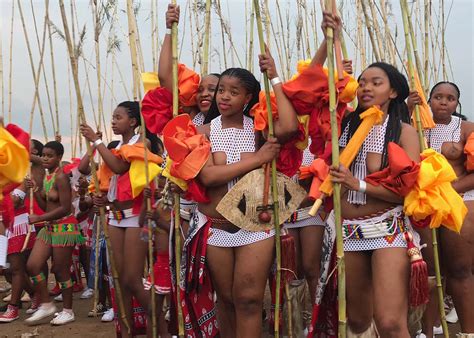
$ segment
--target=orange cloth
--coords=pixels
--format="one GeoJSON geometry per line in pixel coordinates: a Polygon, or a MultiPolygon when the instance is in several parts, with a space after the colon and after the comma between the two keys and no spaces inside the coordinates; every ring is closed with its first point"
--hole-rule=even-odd
{"type": "Polygon", "coordinates": [[[163,130],[163,141],[164,145],[167,150],[169,158],[173,161],[170,170],[172,176],[185,180],[189,180],[196,177],[210,156],[210,143],[203,134],[198,134],[196,128],[192,122],[191,117],[185,113],[174,118],[167,124],[163,130]]]}
{"type": "MultiPolygon", "coordinates": [[[[423,88],[422,87],[417,71],[414,72],[415,82],[415,88],[419,95],[421,99],[422,103],[418,105],[421,123],[423,129],[430,129],[436,127],[433,119],[431,110],[426,100],[423,88]]],[[[412,118],[411,116],[413,126],[416,128],[415,114],[412,114],[412,118]]]]}
{"type": "Polygon", "coordinates": [[[451,182],[457,178],[455,173],[452,167],[443,155],[439,154],[434,150],[429,148],[422,152],[422,161],[420,165],[420,170],[415,187],[409,192],[404,201],[404,210],[406,215],[411,217],[416,221],[420,221],[430,217],[430,228],[437,228],[442,225],[449,229],[459,233],[461,229],[467,210],[462,198],[453,188],[451,182]]]}
{"type": "Polygon", "coordinates": [[[467,140],[465,145],[464,152],[466,155],[466,168],[469,172],[474,170],[474,132],[472,132],[469,136],[467,140]]]}
{"type": "Polygon", "coordinates": [[[315,159],[309,166],[305,166],[300,168],[299,179],[305,179],[311,177],[313,177],[312,183],[309,191],[308,196],[314,199],[320,198],[321,194],[320,187],[323,181],[328,177],[329,173],[329,167],[324,160],[320,159],[315,159]]]}
{"type": "MultiPolygon", "coordinates": [[[[259,96],[259,102],[257,103],[251,108],[250,113],[251,116],[254,117],[254,129],[258,131],[262,131],[268,128],[268,118],[266,96],[265,91],[260,91],[259,96]]],[[[270,92],[271,107],[273,119],[275,120],[278,119],[278,111],[277,107],[276,98],[274,92],[270,92]]]]}
{"type": "MultiPolygon", "coordinates": [[[[373,126],[382,123],[383,113],[378,107],[374,106],[360,114],[361,122],[359,126],[340,155],[339,159],[340,163],[346,167],[349,167],[357,155],[362,145],[373,126]]],[[[329,196],[333,193],[333,186],[329,175],[322,184],[320,188],[321,192],[329,196]]]]}
{"type": "MultiPolygon", "coordinates": [[[[298,115],[310,115],[309,128],[309,135],[311,139],[310,151],[319,158],[329,160],[331,149],[331,133],[329,103],[329,98],[328,77],[323,67],[318,64],[304,69],[298,77],[283,84],[283,90],[293,105],[298,115]]],[[[349,76],[345,76],[344,80],[336,82],[336,90],[338,94],[338,104],[336,108],[338,125],[338,134],[340,134],[340,125],[343,117],[347,109],[347,102],[350,102],[356,93],[356,87],[348,84],[352,81],[349,76]],[[346,88],[352,93],[341,95],[346,88]]]]}
{"type": "Polygon", "coordinates": [[[200,76],[192,70],[188,68],[183,64],[178,64],[178,77],[179,99],[181,106],[192,106],[196,105],[196,94],[198,90],[200,81],[200,76]]]}

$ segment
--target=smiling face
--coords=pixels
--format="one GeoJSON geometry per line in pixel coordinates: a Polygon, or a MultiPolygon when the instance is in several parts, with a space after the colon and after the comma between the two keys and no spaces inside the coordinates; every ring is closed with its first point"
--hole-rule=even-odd
{"type": "Polygon", "coordinates": [[[196,97],[197,104],[200,112],[206,114],[210,107],[218,84],[219,78],[213,75],[208,75],[201,80],[196,97]]]}
{"type": "Polygon", "coordinates": [[[448,83],[442,83],[435,87],[431,94],[430,101],[430,105],[433,115],[434,119],[440,121],[445,120],[449,120],[451,116],[456,110],[459,100],[458,93],[452,85],[448,83]]]}
{"type": "Polygon", "coordinates": [[[59,165],[61,161],[62,157],[62,156],[58,155],[55,150],[47,147],[44,147],[42,153],[42,164],[44,168],[49,170],[51,171],[56,169],[59,165]]]}
{"type": "Polygon", "coordinates": [[[216,99],[217,106],[221,115],[224,116],[231,116],[235,114],[242,114],[244,109],[245,105],[249,103],[251,99],[252,95],[248,93],[246,89],[243,85],[240,79],[236,77],[226,75],[221,77],[217,90],[216,99]]]}
{"type": "Polygon", "coordinates": [[[138,122],[136,118],[130,118],[127,108],[123,107],[117,107],[114,111],[112,117],[111,127],[115,135],[122,135],[126,133],[131,130],[134,130],[138,126],[138,122]]]}
{"type": "Polygon", "coordinates": [[[368,67],[361,75],[359,79],[359,85],[357,95],[359,104],[362,108],[367,109],[374,105],[380,106],[382,111],[387,111],[390,100],[397,98],[397,93],[391,86],[388,76],[381,68],[375,67],[368,67]]]}

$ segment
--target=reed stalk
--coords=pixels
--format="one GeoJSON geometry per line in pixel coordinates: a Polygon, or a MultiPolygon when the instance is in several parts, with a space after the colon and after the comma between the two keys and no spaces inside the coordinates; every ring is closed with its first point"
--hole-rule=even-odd
{"type": "MultiPolygon", "coordinates": [[[[184,337],[184,323],[181,302],[181,280],[180,276],[181,256],[181,233],[180,228],[181,224],[180,213],[180,195],[177,193],[174,194],[174,203],[173,207],[174,211],[174,224],[175,248],[176,284],[176,302],[178,322],[178,333],[179,337],[184,337]]],[[[178,81],[178,27],[176,21],[172,25],[172,90],[173,104],[172,109],[174,118],[178,115],[179,102],[178,81]]],[[[172,0],[172,4],[176,5],[176,0],[172,0]]]]}
{"type": "MultiPolygon", "coordinates": [[[[72,43],[63,0],[59,0],[60,10],[64,28],[64,33],[67,46],[74,83],[76,95],[77,103],[78,117],[82,123],[86,123],[86,119],[82,99],[81,91],[79,83],[78,70],[78,66],[75,52],[74,51],[72,43]]],[[[102,207],[99,208],[99,221],[103,227],[104,233],[106,240],[114,283],[117,294],[117,298],[120,310],[122,314],[122,320],[130,333],[130,327],[124,314],[124,308],[121,289],[115,263],[112,246],[111,247],[108,231],[108,226],[105,220],[105,209],[102,207]]],[[[96,168],[93,162],[92,148],[88,141],[86,144],[89,157],[91,160],[91,172],[96,192],[100,192],[99,182],[97,176],[96,168]]]]}
{"type": "Polygon", "coordinates": [[[429,89],[429,77],[428,73],[429,69],[429,25],[431,14],[431,7],[430,0],[424,0],[424,49],[423,53],[424,61],[423,84],[425,95],[428,95],[429,89]]]}
{"type": "MultiPolygon", "coordinates": [[[[444,303],[443,288],[441,278],[438,244],[437,241],[437,229],[433,227],[432,231],[433,249],[436,280],[438,295],[438,303],[441,322],[445,338],[449,338],[449,332],[444,310],[444,303]]],[[[400,0],[400,2],[402,13],[406,47],[410,84],[411,88],[415,88],[415,81],[412,57],[412,47],[409,39],[409,21],[408,6],[406,0],[400,0]]],[[[415,118],[421,150],[425,150],[426,146],[423,135],[423,131],[418,104],[415,107],[415,118]]]]}
{"type": "Polygon", "coordinates": [[[50,57],[52,74],[53,82],[54,106],[55,107],[56,127],[56,131],[59,135],[60,133],[59,110],[58,98],[57,83],[55,64],[54,53],[54,48],[52,38],[51,26],[49,16],[49,7],[47,7],[47,12],[46,14],[48,23],[47,27],[48,29],[48,33],[50,52],[50,57]]]}
{"type": "Polygon", "coordinates": [[[152,0],[151,3],[151,15],[150,13],[151,19],[151,34],[152,52],[153,72],[157,72],[158,67],[157,58],[157,45],[156,16],[155,10],[156,2],[158,0],[152,0]]]}
{"type": "Polygon", "coordinates": [[[379,25],[376,12],[375,9],[375,1],[368,1],[370,11],[372,18],[372,24],[378,48],[378,51],[382,61],[386,61],[386,49],[384,48],[384,44],[382,43],[382,39],[379,25]]]}
{"type": "Polygon", "coordinates": [[[411,46],[415,61],[417,74],[420,76],[420,79],[424,77],[421,76],[423,70],[420,59],[418,51],[417,42],[417,40],[412,22],[412,18],[410,12],[407,8],[408,22],[408,27],[410,35],[411,41],[411,46]]]}
{"type": "MultiPolygon", "coordinates": [[[[341,209],[341,186],[338,182],[333,185],[333,197],[336,232],[336,250],[338,274],[338,336],[342,338],[346,337],[347,322],[346,313],[346,292],[345,265],[342,228],[341,209]]],[[[332,29],[328,28],[326,33],[327,41],[327,56],[328,76],[329,98],[330,123],[331,127],[332,157],[332,167],[339,168],[339,153],[337,113],[336,111],[337,103],[335,83],[335,75],[334,52],[333,46],[334,42],[334,33],[332,29]]],[[[335,1],[326,0],[326,10],[335,12],[335,1]]]]}
{"type": "MultiPolygon", "coordinates": [[[[134,14],[132,0],[127,0],[127,12],[129,35],[129,43],[131,58],[134,90],[133,95],[135,101],[139,101],[141,97],[141,93],[140,72],[138,66],[138,56],[139,54],[137,40],[137,26],[134,14]]],[[[147,220],[148,232],[148,255],[151,284],[151,306],[152,338],[158,338],[157,325],[156,293],[154,288],[155,282],[153,267],[153,262],[154,258],[153,253],[153,229],[152,220],[147,220]]],[[[148,154],[146,146],[144,148],[144,157],[145,173],[146,187],[149,188],[149,177],[148,154]]],[[[146,144],[145,122],[142,114],[140,112],[141,125],[140,129],[142,142],[145,146],[146,144]]],[[[151,200],[147,197],[146,204],[147,212],[151,211],[151,200]]]]}
{"type": "Polygon", "coordinates": [[[250,26],[249,45],[247,58],[247,69],[251,72],[253,72],[253,59],[254,39],[254,27],[255,15],[255,11],[253,7],[254,5],[253,0],[251,6],[250,22],[250,26]]]}
{"type": "MultiPolygon", "coordinates": [[[[277,338],[280,336],[280,310],[281,266],[281,240],[279,216],[278,194],[277,183],[276,161],[274,158],[271,163],[271,181],[273,204],[273,217],[275,232],[276,263],[277,267],[276,272],[275,308],[274,323],[274,336],[277,338]]],[[[270,90],[270,86],[268,77],[265,71],[263,75],[264,86],[266,98],[268,121],[268,137],[274,137],[273,121],[273,117],[271,105],[270,90]]],[[[254,0],[254,7],[261,55],[265,53],[265,44],[263,30],[262,19],[260,13],[259,0],[254,0]]]]}
{"type": "MultiPolygon", "coordinates": [[[[209,47],[210,49],[209,41],[211,25],[211,0],[206,0],[205,15],[205,29],[204,38],[203,55],[203,59],[201,72],[201,76],[206,76],[209,72],[209,47]]],[[[225,59],[225,51],[224,34],[224,30],[221,26],[222,41],[223,45],[224,57],[225,59]]],[[[223,27],[223,21],[220,11],[220,2],[217,2],[216,5],[218,9],[221,20],[221,24],[223,27]]],[[[225,68],[227,68],[227,63],[225,60],[225,68]]]]}
{"type": "Polygon", "coordinates": [[[29,40],[22,9],[20,0],[18,0],[18,7],[22,24],[24,34],[28,52],[30,63],[32,75],[34,80],[35,88],[35,95],[33,101],[32,108],[30,112],[30,117],[29,132],[30,136],[32,133],[34,113],[37,100],[39,108],[44,137],[47,142],[47,133],[43,111],[39,94],[39,90],[38,88],[41,69],[44,52],[44,44],[40,51],[40,60],[38,68],[38,73],[35,69],[32,55],[31,46],[29,40]]]}
{"type": "Polygon", "coordinates": [[[102,24],[98,5],[96,0],[92,0],[93,5],[92,8],[94,31],[94,41],[96,64],[97,90],[97,106],[98,116],[97,129],[101,131],[101,122],[103,114],[103,98],[101,90],[101,73],[100,50],[100,36],[102,28],[102,24]]]}
{"type": "Polygon", "coordinates": [[[440,60],[442,65],[443,75],[443,80],[447,80],[448,79],[447,75],[446,66],[446,54],[445,52],[446,50],[445,45],[446,47],[445,40],[445,28],[446,30],[445,21],[445,9],[444,0],[440,0],[441,23],[441,55],[440,60]]]}
{"type": "MultiPolygon", "coordinates": [[[[44,83],[46,91],[49,110],[50,115],[53,129],[53,133],[56,135],[55,121],[53,115],[51,99],[48,82],[47,80],[46,73],[44,69],[44,64],[43,59],[40,60],[41,64],[40,69],[37,73],[39,77],[43,77],[44,83]],[[41,72],[44,72],[43,76],[42,76],[41,72]]],[[[45,48],[45,44],[46,32],[48,23],[47,14],[45,16],[43,27],[42,44],[40,44],[39,35],[38,33],[36,17],[32,0],[30,0],[30,5],[32,13],[35,35],[37,43],[38,49],[41,50],[45,48]]],[[[49,1],[47,0],[45,3],[47,13],[49,6],[49,1]]]]}
{"type": "Polygon", "coordinates": [[[370,24],[370,19],[367,10],[365,2],[365,0],[360,0],[360,2],[365,21],[365,25],[367,29],[372,47],[372,51],[375,59],[377,62],[382,60],[381,59],[377,46],[375,38],[374,33],[370,24]]]}
{"type": "Polygon", "coordinates": [[[8,79],[9,83],[8,96],[8,122],[11,123],[12,115],[11,116],[12,110],[12,79],[13,67],[12,63],[13,47],[13,30],[14,26],[15,6],[15,1],[12,1],[11,21],[10,30],[10,34],[9,55],[9,75],[8,79]]]}

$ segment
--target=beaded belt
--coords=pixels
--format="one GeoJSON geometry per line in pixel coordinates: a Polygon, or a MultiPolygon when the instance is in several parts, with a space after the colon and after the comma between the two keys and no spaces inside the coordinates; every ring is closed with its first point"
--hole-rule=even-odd
{"type": "Polygon", "coordinates": [[[118,210],[110,210],[110,213],[113,219],[120,221],[126,218],[129,218],[135,216],[131,207],[130,209],[118,210]]]}
{"type": "Polygon", "coordinates": [[[379,238],[387,236],[393,236],[408,230],[408,229],[403,212],[398,211],[390,211],[380,216],[361,220],[346,220],[342,223],[344,239],[360,239],[379,238]]]}
{"type": "Polygon", "coordinates": [[[287,223],[295,223],[299,221],[305,220],[310,218],[314,216],[309,215],[309,212],[311,208],[311,206],[308,207],[297,209],[294,213],[293,212],[289,218],[288,217],[287,223]]]}

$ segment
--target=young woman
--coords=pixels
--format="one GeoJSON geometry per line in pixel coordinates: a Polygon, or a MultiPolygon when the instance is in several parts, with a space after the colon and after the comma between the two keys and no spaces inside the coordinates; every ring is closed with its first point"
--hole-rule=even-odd
{"type": "Polygon", "coordinates": [[[342,184],[342,209],[343,227],[348,231],[344,243],[347,286],[347,311],[349,327],[354,334],[359,334],[371,329],[373,318],[381,337],[409,337],[407,324],[408,302],[409,269],[404,232],[411,228],[403,212],[403,198],[383,187],[367,184],[364,180],[367,175],[380,170],[387,166],[387,146],[390,141],[400,145],[412,160],[418,162],[420,150],[415,129],[409,125],[408,110],[404,101],[409,93],[408,81],[399,71],[389,64],[379,62],[371,65],[363,71],[359,78],[359,88],[357,93],[359,105],[357,109],[346,118],[339,146],[345,147],[360,123],[359,113],[377,104],[384,114],[383,124],[374,126],[365,140],[350,169],[341,166],[330,171],[334,181],[342,184]],[[368,234],[369,228],[374,224],[383,224],[378,234],[368,234]]]}
{"type": "MultiPolygon", "coordinates": [[[[473,241],[474,235],[474,173],[467,168],[467,158],[464,149],[468,143],[468,138],[474,131],[474,123],[463,120],[456,112],[457,107],[460,106],[460,91],[457,85],[451,82],[444,81],[435,84],[431,90],[428,101],[436,124],[435,128],[426,130],[425,135],[429,146],[444,155],[453,168],[458,178],[452,185],[457,192],[462,195],[468,211],[459,235],[443,227],[439,231],[439,240],[441,244],[441,254],[447,279],[447,290],[453,299],[456,311],[458,315],[462,332],[473,334],[474,330],[474,245],[473,241]]],[[[422,103],[419,96],[413,91],[408,102],[411,109],[416,104],[422,103]]],[[[423,331],[428,337],[432,336],[433,316],[428,316],[432,318],[424,326],[423,331]]],[[[433,243],[429,232],[423,230],[423,239],[430,249],[433,243]]]]}
{"type": "Polygon", "coordinates": [[[61,169],[60,165],[64,150],[63,146],[58,141],[51,141],[43,146],[43,167],[50,172],[45,176],[42,189],[37,188],[34,181],[29,180],[25,181],[28,188],[33,189],[35,198],[39,206],[46,212],[41,215],[34,214],[29,216],[29,222],[33,224],[40,222],[46,223],[37,235],[37,239],[27,263],[27,270],[35,288],[35,293],[39,297],[41,305],[35,313],[25,321],[28,325],[38,324],[56,312],[56,306],[50,302],[45,275],[41,270],[51,255],[54,263],[52,269],[60,286],[63,297],[63,309],[56,317],[51,320],[52,325],[63,325],[75,320],[74,314],[72,310],[72,283],[69,270],[71,263],[73,249],[78,244],[82,244],[84,241],[75,218],[71,213],[71,188],[69,178],[61,169]]]}
{"type": "MultiPolygon", "coordinates": [[[[116,267],[122,288],[122,296],[128,323],[132,323],[132,297],[133,295],[149,315],[149,292],[144,290],[142,280],[145,258],[147,254],[147,243],[140,239],[141,228],[138,221],[142,199],[141,195],[133,199],[131,189],[124,191],[121,197],[118,193],[120,183],[128,174],[130,163],[121,158],[114,155],[103,143],[95,132],[88,125],[84,124],[80,128],[81,133],[88,141],[93,143],[105,163],[114,174],[111,179],[107,197],[112,209],[109,218],[109,233],[116,267]]],[[[140,143],[140,135],[135,132],[140,125],[140,112],[139,103],[127,101],[119,104],[112,115],[112,129],[115,135],[119,135],[123,138],[115,149],[119,150],[122,145],[131,145],[140,143]]],[[[129,337],[125,327],[122,322],[121,337],[129,337]]],[[[154,146],[152,141],[152,150],[154,146]]]]}
{"type": "MultiPolygon", "coordinates": [[[[274,246],[273,231],[265,232],[250,232],[240,229],[225,219],[216,211],[216,207],[222,198],[241,176],[270,162],[279,152],[279,141],[285,140],[297,130],[297,121],[294,109],[282,90],[281,85],[276,79],[273,87],[278,105],[279,118],[275,123],[275,134],[278,139],[269,139],[259,148],[264,141],[261,136],[254,133],[253,122],[248,115],[249,110],[258,100],[260,85],[253,75],[245,69],[231,68],[222,73],[217,87],[217,91],[206,119],[212,121],[197,130],[209,137],[211,144],[211,156],[197,177],[207,189],[210,203],[200,203],[191,223],[199,227],[206,225],[210,231],[207,240],[207,261],[213,285],[217,293],[217,302],[219,325],[222,337],[256,337],[261,335],[263,295],[269,270],[272,263],[274,246]]],[[[268,52],[260,57],[260,67],[262,72],[266,71],[270,80],[278,77],[273,60],[268,52]]]]}
{"type": "MultiPolygon", "coordinates": [[[[206,116],[211,106],[211,103],[214,96],[220,75],[215,73],[212,73],[201,78],[198,90],[196,94],[196,101],[198,112],[193,118],[193,123],[197,126],[203,125],[206,116]]],[[[170,31],[168,31],[164,39],[160,53],[158,74],[161,86],[168,89],[171,93],[172,89],[172,59],[171,36],[170,31]]],[[[174,22],[179,23],[180,7],[169,3],[166,15],[166,26],[167,30],[170,30],[174,22]]]]}

